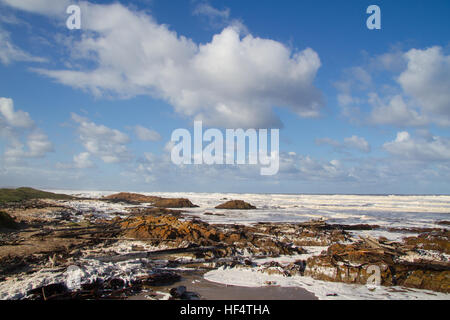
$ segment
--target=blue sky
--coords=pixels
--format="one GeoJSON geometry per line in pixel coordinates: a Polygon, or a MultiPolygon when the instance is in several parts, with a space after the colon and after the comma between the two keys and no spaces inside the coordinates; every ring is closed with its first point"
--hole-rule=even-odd
{"type": "Polygon", "coordinates": [[[449,194],[450,190],[450,26],[448,19],[449,1],[236,1],[144,1],[0,0],[0,185],[48,188],[153,191],[253,192],[282,193],[379,193],[449,194]],[[276,176],[262,177],[254,166],[174,166],[170,160],[169,142],[173,129],[192,128],[194,119],[201,119],[208,128],[280,128],[280,171],[276,176]],[[70,3],[81,6],[81,30],[67,30],[65,10],[70,3]],[[366,9],[373,3],[381,8],[381,30],[368,30],[366,9]]]}

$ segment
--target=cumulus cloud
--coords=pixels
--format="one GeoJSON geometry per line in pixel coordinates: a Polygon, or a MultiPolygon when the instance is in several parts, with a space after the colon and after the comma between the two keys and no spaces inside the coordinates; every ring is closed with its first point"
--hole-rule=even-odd
{"type": "Polygon", "coordinates": [[[409,132],[404,131],[398,133],[395,140],[384,144],[383,147],[387,152],[398,157],[421,161],[450,161],[450,139],[437,136],[412,138],[409,132]]]}
{"type": "Polygon", "coordinates": [[[349,103],[355,101],[348,101],[352,99],[351,94],[353,90],[364,90],[370,88],[373,83],[373,80],[371,75],[367,70],[360,66],[348,68],[343,71],[344,79],[334,83],[335,87],[339,90],[343,105],[348,105],[349,103]]]}
{"type": "Polygon", "coordinates": [[[21,110],[15,110],[13,100],[8,98],[0,98],[0,137],[6,139],[7,143],[3,156],[6,161],[10,163],[15,163],[27,158],[42,158],[49,152],[53,151],[53,146],[46,135],[35,124],[28,113],[21,110]]]}
{"type": "Polygon", "coordinates": [[[395,48],[388,52],[371,57],[369,64],[371,69],[376,70],[383,71],[387,71],[397,73],[402,72],[406,68],[407,62],[403,51],[399,48],[395,48]]]}
{"type": "Polygon", "coordinates": [[[434,47],[423,50],[413,49],[404,54],[408,62],[406,70],[402,72],[398,78],[398,81],[406,94],[414,98],[421,107],[423,111],[437,117],[436,121],[441,124],[446,125],[450,125],[450,55],[445,55],[440,47],[434,47]]]}
{"type": "Polygon", "coordinates": [[[40,130],[36,130],[34,131],[28,135],[27,142],[28,147],[29,151],[25,154],[29,157],[42,157],[47,153],[53,151],[53,147],[51,142],[49,141],[47,136],[41,131],[40,130]]]}
{"type": "Polygon", "coordinates": [[[295,153],[280,153],[280,176],[290,179],[299,179],[307,181],[339,181],[352,179],[345,168],[341,164],[341,162],[337,160],[325,161],[320,161],[309,156],[299,155],[295,153]]]}
{"type": "Polygon", "coordinates": [[[237,181],[245,181],[249,183],[257,182],[258,184],[263,182],[270,183],[289,180],[316,181],[328,182],[333,181],[345,181],[354,180],[349,171],[338,160],[324,161],[312,158],[311,156],[299,155],[293,152],[287,153],[283,151],[280,155],[280,169],[278,174],[269,178],[260,175],[260,165],[184,165],[180,166],[172,164],[169,153],[159,155],[146,152],[144,157],[139,159],[135,173],[147,182],[153,182],[157,181],[166,183],[169,181],[188,181],[191,186],[201,183],[211,185],[211,181],[217,181],[218,178],[223,183],[235,185],[237,181]]]}
{"type": "Polygon", "coordinates": [[[345,146],[350,148],[354,148],[363,152],[370,152],[370,146],[369,144],[364,138],[353,135],[352,137],[346,138],[344,140],[344,144],[345,146]]]}
{"type": "Polygon", "coordinates": [[[369,93],[369,104],[373,107],[370,116],[370,121],[375,124],[385,124],[415,126],[422,126],[428,124],[429,122],[428,118],[424,116],[418,111],[408,106],[401,95],[396,95],[393,97],[386,103],[375,93],[369,93]]]}
{"type": "Polygon", "coordinates": [[[155,131],[139,125],[136,125],[134,128],[135,133],[139,140],[144,141],[157,141],[161,140],[161,135],[157,132],[155,131]]]}
{"type": "Polygon", "coordinates": [[[342,142],[337,141],[330,138],[324,138],[316,139],[316,144],[321,145],[329,145],[333,147],[337,151],[342,152],[346,152],[350,149],[359,150],[357,151],[368,153],[371,149],[370,145],[365,138],[354,135],[351,137],[344,138],[344,141],[342,142]]]}
{"type": "Polygon", "coordinates": [[[86,168],[90,168],[94,166],[93,162],[90,159],[90,153],[88,152],[83,152],[79,154],[74,156],[73,160],[74,162],[74,166],[77,168],[83,169],[86,168]]]}
{"type": "Polygon", "coordinates": [[[338,91],[338,102],[345,116],[352,118],[367,104],[371,107],[371,111],[366,115],[366,122],[381,125],[410,126],[424,126],[433,123],[443,126],[450,126],[450,55],[445,55],[441,47],[436,46],[431,48],[421,49],[414,49],[404,52],[398,50],[380,55],[372,58],[367,66],[352,68],[345,73],[345,79],[336,83],[338,91]],[[383,79],[381,84],[371,80],[382,72],[387,72],[389,78],[395,79],[392,84],[383,79]]]}
{"type": "Polygon", "coordinates": [[[73,43],[73,51],[79,60],[93,63],[97,67],[61,70],[35,69],[40,73],[72,87],[87,90],[96,95],[117,95],[121,97],[131,97],[144,94],[163,99],[173,106],[176,112],[203,121],[212,126],[237,127],[270,127],[281,126],[280,121],[272,111],[272,107],[285,107],[302,117],[317,117],[323,104],[322,94],[313,84],[317,72],[321,65],[318,54],[313,50],[294,51],[279,42],[250,35],[243,35],[237,26],[227,26],[208,43],[198,44],[170,30],[167,26],[158,24],[151,16],[141,12],[134,12],[119,4],[101,5],[82,3],[83,21],[83,38],[73,43]]]}
{"type": "MultiPolygon", "coordinates": [[[[106,163],[117,163],[127,161],[129,161],[132,157],[126,146],[130,141],[129,137],[125,134],[115,129],[111,129],[103,125],[98,125],[79,115],[72,113],[72,120],[78,124],[78,128],[77,128],[81,142],[87,152],[101,159],[106,163]]],[[[85,162],[90,158],[84,153],[80,155],[73,161],[76,163],[89,163],[85,162]]]]}
{"type": "Polygon", "coordinates": [[[12,99],[6,98],[0,98],[0,112],[5,127],[7,126],[15,128],[30,128],[34,126],[34,122],[28,113],[20,110],[14,111],[14,103],[12,99]]]}
{"type": "Polygon", "coordinates": [[[45,62],[46,60],[40,57],[36,57],[24,51],[12,43],[9,33],[4,30],[0,29],[0,62],[5,65],[8,65],[12,63],[17,61],[30,62],[45,62]]]}
{"type": "Polygon", "coordinates": [[[53,151],[53,147],[47,136],[38,129],[37,129],[28,135],[26,139],[26,143],[24,145],[18,138],[14,138],[10,142],[4,153],[4,158],[9,162],[19,162],[26,158],[41,158],[45,156],[49,152],[53,151]]]}
{"type": "Polygon", "coordinates": [[[56,163],[56,168],[61,169],[84,169],[96,167],[94,163],[91,159],[91,154],[88,152],[82,152],[82,153],[74,155],[73,157],[73,161],[69,163],[65,163],[61,162],[56,163]]]}

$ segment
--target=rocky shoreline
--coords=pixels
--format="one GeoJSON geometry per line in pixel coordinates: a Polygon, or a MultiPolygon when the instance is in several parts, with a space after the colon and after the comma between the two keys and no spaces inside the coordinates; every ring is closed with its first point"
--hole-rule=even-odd
{"type": "MultiPolygon", "coordinates": [[[[355,236],[353,230],[380,230],[381,226],[366,224],[331,224],[320,220],[298,223],[255,223],[250,225],[230,224],[209,224],[189,215],[189,208],[196,208],[192,202],[185,198],[173,199],[121,193],[98,199],[39,199],[3,204],[1,210],[15,221],[17,229],[2,228],[0,235],[0,298],[49,300],[72,299],[123,299],[144,293],[150,299],[196,299],[201,297],[178,286],[184,271],[189,270],[202,274],[211,270],[256,270],[262,274],[286,277],[308,277],[313,279],[352,284],[367,285],[372,274],[369,268],[377,267],[380,271],[380,285],[450,293],[450,234],[442,220],[436,228],[418,228],[414,230],[396,230],[406,234],[402,241],[391,241],[383,237],[355,236]],[[69,289],[61,277],[39,276],[43,272],[64,274],[71,265],[85,270],[81,285],[75,289],[69,289]],[[102,214],[90,213],[89,205],[93,201],[104,202],[110,218],[104,218],[102,214]],[[279,262],[279,257],[290,257],[288,263],[279,262]],[[127,270],[121,274],[116,268],[127,270]],[[408,233],[420,233],[409,237],[408,233]]],[[[256,210],[251,204],[241,201],[227,201],[223,207],[225,216],[228,209],[256,210]]],[[[267,287],[273,285],[270,280],[266,282],[267,287]]]]}

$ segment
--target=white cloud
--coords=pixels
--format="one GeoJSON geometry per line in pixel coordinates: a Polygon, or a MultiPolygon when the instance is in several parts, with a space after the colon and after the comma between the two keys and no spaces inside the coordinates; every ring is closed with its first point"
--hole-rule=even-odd
{"type": "Polygon", "coordinates": [[[204,44],[196,44],[191,40],[177,34],[164,25],[157,24],[152,17],[140,12],[133,12],[119,4],[107,5],[96,5],[83,3],[83,36],[81,41],[72,43],[76,58],[93,61],[98,65],[93,69],[83,68],[76,70],[35,70],[64,84],[90,91],[96,95],[117,95],[124,97],[146,94],[163,99],[170,103],[178,113],[202,120],[213,126],[240,127],[262,127],[281,126],[280,121],[271,110],[273,106],[285,107],[303,117],[318,116],[323,103],[322,95],[313,84],[317,72],[321,65],[319,57],[313,49],[307,49],[297,52],[278,42],[249,35],[242,36],[238,27],[230,26],[214,36],[211,42],[204,44]]]}
{"type": "MultiPolygon", "coordinates": [[[[111,129],[103,125],[98,125],[76,114],[72,113],[72,120],[76,122],[79,125],[78,130],[80,139],[87,152],[101,159],[106,163],[116,163],[130,160],[132,157],[126,146],[130,141],[129,137],[125,134],[115,129],[111,129]]],[[[78,155],[78,159],[74,159],[76,163],[81,163],[89,158],[84,154],[82,156],[78,155]]]]}
{"type": "Polygon", "coordinates": [[[413,49],[404,54],[408,62],[407,69],[400,74],[398,81],[402,87],[405,93],[413,97],[422,108],[423,111],[437,117],[436,121],[441,124],[446,125],[450,125],[450,55],[444,55],[441,47],[434,47],[423,50],[413,49]]]}
{"type": "Polygon", "coordinates": [[[338,141],[334,140],[330,138],[319,138],[315,140],[317,145],[329,145],[334,147],[337,148],[341,146],[341,143],[338,141]]]}
{"type": "Polygon", "coordinates": [[[69,163],[59,162],[56,163],[55,167],[58,169],[84,169],[91,168],[95,167],[95,166],[94,162],[90,159],[92,155],[88,152],[82,152],[82,153],[74,155],[73,157],[73,161],[69,163]]]}
{"type": "Polygon", "coordinates": [[[361,67],[354,67],[349,69],[349,71],[352,76],[354,80],[360,87],[364,88],[369,87],[372,83],[372,77],[368,71],[361,67]]]}
{"type": "Polygon", "coordinates": [[[82,168],[80,169],[86,168],[90,168],[94,166],[93,162],[90,159],[90,153],[86,152],[84,152],[77,155],[75,155],[73,160],[76,168],[82,168]]]}
{"type": "Polygon", "coordinates": [[[246,26],[239,20],[230,18],[230,8],[225,8],[221,10],[213,7],[206,1],[200,1],[195,7],[193,11],[194,15],[206,18],[210,26],[215,29],[219,29],[228,26],[233,26],[236,28],[240,29],[243,34],[248,34],[249,32],[246,26]]]}
{"type": "Polygon", "coordinates": [[[71,4],[71,0],[0,0],[0,2],[18,10],[23,10],[29,12],[42,14],[47,15],[53,15],[64,14],[67,7],[71,4]]]}
{"type": "Polygon", "coordinates": [[[324,138],[316,139],[316,144],[321,145],[325,144],[334,147],[336,151],[342,152],[346,152],[350,149],[354,149],[366,153],[370,152],[371,148],[369,143],[364,138],[353,135],[352,137],[344,138],[344,142],[340,142],[329,138],[324,138]]]}
{"type": "Polygon", "coordinates": [[[354,97],[349,94],[345,94],[341,93],[343,94],[338,94],[338,102],[340,106],[345,107],[356,104],[360,103],[360,99],[359,99],[356,97],[354,97]]]}
{"type": "Polygon", "coordinates": [[[172,163],[169,155],[165,154],[159,155],[149,153],[145,153],[144,157],[138,160],[138,163],[134,173],[130,173],[138,180],[142,180],[146,183],[157,182],[159,186],[161,183],[170,184],[175,182],[179,185],[183,185],[185,180],[190,190],[197,186],[202,185],[209,186],[207,190],[215,189],[217,184],[213,181],[221,180],[219,185],[230,185],[235,187],[231,190],[236,190],[236,181],[242,181],[248,184],[255,183],[260,186],[263,184],[272,184],[281,181],[290,181],[294,180],[303,181],[314,181],[319,182],[342,181],[355,180],[349,175],[349,171],[337,160],[327,161],[321,161],[308,156],[298,155],[294,153],[280,153],[280,170],[278,174],[269,178],[260,175],[260,170],[259,165],[193,165],[177,166],[172,163]]]}
{"type": "Polygon", "coordinates": [[[25,22],[14,15],[10,13],[8,13],[0,12],[0,22],[6,24],[17,25],[22,24],[26,24],[26,22],[25,22]]]}
{"type": "Polygon", "coordinates": [[[343,166],[339,160],[323,161],[309,157],[311,156],[298,155],[294,153],[280,153],[280,175],[276,178],[283,179],[296,179],[306,181],[321,181],[325,182],[336,181],[346,181],[353,180],[353,178],[349,173],[348,169],[343,166]]]}
{"type": "Polygon", "coordinates": [[[7,139],[7,144],[3,156],[8,163],[14,163],[19,162],[26,158],[42,158],[49,152],[53,152],[53,145],[48,139],[48,138],[35,124],[28,113],[21,110],[15,110],[13,100],[8,98],[0,98],[0,137],[7,139]]]}
{"type": "Polygon", "coordinates": [[[42,131],[38,130],[34,130],[33,132],[29,134],[27,140],[27,144],[29,149],[28,154],[29,157],[42,157],[47,153],[53,151],[53,147],[51,142],[48,139],[48,138],[42,131]]]}
{"type": "Polygon", "coordinates": [[[384,103],[378,95],[372,92],[369,96],[369,104],[372,105],[372,110],[370,116],[370,122],[377,124],[386,124],[408,126],[422,126],[429,123],[428,119],[417,111],[407,105],[401,95],[397,95],[389,99],[388,103],[384,103]]]}
{"type": "Polygon", "coordinates": [[[403,71],[406,67],[406,60],[403,52],[397,49],[393,51],[382,54],[376,56],[371,59],[371,66],[377,69],[390,71],[393,72],[399,72],[403,71]]]}
{"type": "Polygon", "coordinates": [[[230,14],[230,10],[227,8],[220,10],[213,7],[208,3],[204,2],[198,4],[195,8],[193,13],[196,15],[204,15],[213,18],[220,18],[225,20],[229,19],[230,14]]]}
{"type": "Polygon", "coordinates": [[[403,158],[421,161],[450,161],[450,139],[444,137],[434,136],[426,138],[422,137],[414,139],[408,132],[404,131],[398,133],[395,140],[384,144],[383,148],[391,154],[403,158]]]}
{"type": "Polygon", "coordinates": [[[350,102],[352,90],[364,90],[370,88],[373,83],[373,80],[371,75],[367,70],[360,66],[344,69],[343,73],[345,77],[344,80],[336,81],[334,84],[336,88],[340,91],[340,95],[343,103],[346,105],[350,102]]]}
{"type": "Polygon", "coordinates": [[[5,65],[8,65],[15,61],[34,62],[45,62],[45,59],[39,57],[35,57],[28,53],[22,50],[13,44],[10,38],[10,34],[4,30],[0,29],[0,62],[5,65]]]}
{"type": "Polygon", "coordinates": [[[435,123],[442,126],[450,126],[450,55],[445,55],[441,47],[437,46],[425,49],[412,49],[406,52],[397,51],[384,54],[372,58],[368,66],[351,68],[346,74],[345,80],[335,83],[338,90],[338,102],[342,110],[343,115],[353,119],[355,111],[359,111],[364,104],[371,106],[371,111],[367,116],[366,121],[373,124],[403,126],[423,126],[435,123]],[[387,72],[394,81],[393,85],[387,82],[377,83],[372,80],[372,73],[387,72]]]}
{"type": "Polygon", "coordinates": [[[18,128],[29,128],[33,127],[34,123],[29,114],[26,112],[20,110],[14,111],[14,103],[12,99],[6,98],[0,98],[0,114],[3,120],[7,126],[18,128]]]}
{"type": "Polygon", "coordinates": [[[370,152],[370,146],[369,144],[364,138],[360,137],[354,135],[354,136],[347,138],[344,139],[344,144],[345,146],[350,148],[354,148],[363,152],[370,152]]]}
{"type": "Polygon", "coordinates": [[[161,140],[161,135],[157,132],[153,130],[149,129],[139,125],[136,125],[134,128],[135,133],[139,140],[144,141],[157,141],[161,140]]]}

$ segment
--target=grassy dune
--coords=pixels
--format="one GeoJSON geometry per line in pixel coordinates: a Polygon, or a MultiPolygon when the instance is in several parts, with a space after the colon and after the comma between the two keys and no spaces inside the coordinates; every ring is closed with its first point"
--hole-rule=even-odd
{"type": "Polygon", "coordinates": [[[57,199],[62,200],[69,199],[73,199],[74,197],[67,195],[61,194],[57,194],[34,189],[32,188],[27,188],[23,187],[16,189],[0,189],[0,203],[17,202],[25,200],[38,199],[57,199]]]}

